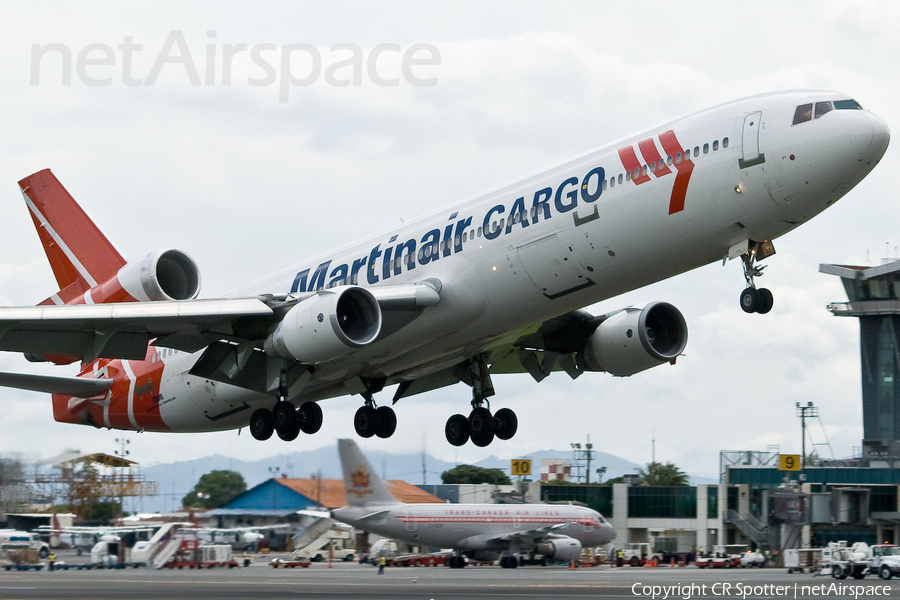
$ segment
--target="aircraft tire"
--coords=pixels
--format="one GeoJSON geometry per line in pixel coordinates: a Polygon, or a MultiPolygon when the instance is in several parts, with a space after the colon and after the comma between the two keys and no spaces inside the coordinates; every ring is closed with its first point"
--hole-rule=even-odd
{"type": "Polygon", "coordinates": [[[512,438],[517,431],[517,416],[513,410],[506,408],[502,408],[493,415],[493,430],[496,437],[502,440],[508,440],[512,438]]]}
{"type": "Polygon", "coordinates": [[[464,446],[469,439],[469,423],[465,416],[461,414],[455,414],[450,417],[447,422],[445,428],[445,435],[447,440],[451,445],[458,446],[464,446]]]}
{"type": "Polygon", "coordinates": [[[269,410],[260,408],[253,412],[250,419],[249,427],[252,437],[260,441],[268,440],[272,435],[274,431],[274,427],[272,421],[272,415],[269,410]]]}
{"type": "Polygon", "coordinates": [[[494,439],[493,418],[489,410],[483,407],[477,407],[472,410],[468,419],[469,427],[469,434],[472,441],[476,446],[483,447],[487,447],[494,439]]]}
{"type": "Polygon", "coordinates": [[[369,438],[375,435],[378,424],[378,420],[376,410],[370,406],[362,406],[356,413],[354,419],[354,426],[357,433],[360,437],[369,438]]]}
{"type": "Polygon", "coordinates": [[[273,415],[272,419],[275,426],[275,430],[278,437],[284,441],[292,441],[297,438],[300,432],[300,424],[296,410],[289,402],[279,402],[273,411],[273,415]]]}
{"type": "Polygon", "coordinates": [[[752,313],[757,312],[761,304],[761,299],[759,291],[754,288],[746,288],[741,292],[740,299],[741,308],[747,313],[752,313]]]}
{"type": "Polygon", "coordinates": [[[315,402],[306,402],[299,407],[298,411],[298,415],[301,431],[307,434],[313,434],[319,431],[322,425],[323,419],[322,409],[319,404],[315,402]]]}
{"type": "Polygon", "coordinates": [[[774,303],[771,291],[766,288],[761,288],[757,290],[760,297],[760,302],[756,312],[760,314],[765,314],[771,311],[774,303]]]}
{"type": "Polygon", "coordinates": [[[385,406],[381,406],[376,409],[376,422],[375,435],[384,439],[392,436],[396,429],[397,421],[395,412],[392,408],[385,406]]]}

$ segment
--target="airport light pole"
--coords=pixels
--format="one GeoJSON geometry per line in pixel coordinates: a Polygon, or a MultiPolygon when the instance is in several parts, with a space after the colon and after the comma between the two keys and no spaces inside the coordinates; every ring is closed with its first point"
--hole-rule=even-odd
{"type": "Polygon", "coordinates": [[[802,439],[801,444],[802,449],[801,462],[801,466],[805,469],[806,463],[805,441],[806,435],[806,419],[819,417],[817,407],[814,406],[812,401],[809,401],[806,406],[801,406],[799,402],[796,401],[797,415],[801,420],[802,439]]]}

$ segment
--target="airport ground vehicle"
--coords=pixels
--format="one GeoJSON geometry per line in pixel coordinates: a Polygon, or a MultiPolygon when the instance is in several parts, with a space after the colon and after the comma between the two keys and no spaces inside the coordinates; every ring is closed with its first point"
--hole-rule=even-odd
{"type": "Polygon", "coordinates": [[[307,559],[313,562],[320,562],[326,560],[339,560],[348,562],[353,560],[356,553],[354,549],[347,547],[351,539],[350,531],[330,529],[307,545],[294,551],[291,555],[292,560],[300,560],[307,559]]]}
{"type": "Polygon", "coordinates": [[[748,550],[740,556],[740,566],[747,568],[756,566],[760,568],[764,567],[766,563],[766,559],[765,555],[757,551],[756,552],[748,550]]]}
{"type": "Polygon", "coordinates": [[[13,544],[0,544],[0,567],[8,571],[13,570],[40,570],[45,566],[39,559],[38,551],[25,546],[13,544]]]}
{"type": "Polygon", "coordinates": [[[48,544],[42,540],[38,534],[15,530],[7,529],[0,529],[0,545],[16,545],[30,548],[36,551],[41,559],[46,558],[50,552],[50,548],[48,544]]]}
{"type": "Polygon", "coordinates": [[[888,580],[896,575],[900,575],[900,546],[884,544],[870,546],[871,559],[870,572],[877,575],[883,579],[888,580]]]}
{"type": "Polygon", "coordinates": [[[850,576],[856,579],[864,579],[868,573],[872,562],[870,547],[864,542],[856,542],[851,547],[847,546],[845,541],[830,542],[827,547],[822,549],[822,568],[829,568],[833,578],[844,579],[850,576]]]}
{"type": "Polygon", "coordinates": [[[696,557],[695,563],[698,568],[732,568],[741,566],[741,550],[746,547],[740,547],[721,545],[715,545],[711,554],[696,557]]]}

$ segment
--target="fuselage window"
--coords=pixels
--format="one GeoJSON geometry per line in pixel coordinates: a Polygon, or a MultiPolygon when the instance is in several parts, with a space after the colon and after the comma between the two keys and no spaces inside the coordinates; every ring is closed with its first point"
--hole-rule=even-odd
{"type": "Polygon", "coordinates": [[[627,181],[631,181],[631,171],[629,171],[625,173],[625,180],[627,181]]]}
{"type": "Polygon", "coordinates": [[[604,191],[607,189],[608,185],[608,184],[607,180],[604,179],[602,183],[602,190],[604,191]]]}
{"type": "Polygon", "coordinates": [[[620,186],[623,182],[623,176],[624,175],[620,174],[618,176],[618,184],[620,184],[620,186]]]}
{"type": "Polygon", "coordinates": [[[643,176],[646,176],[648,172],[648,166],[646,165],[645,164],[642,168],[642,172],[643,176]]]}
{"type": "Polygon", "coordinates": [[[482,233],[482,228],[480,227],[478,227],[477,232],[477,236],[480,237],[481,237],[482,233]]]}
{"type": "Polygon", "coordinates": [[[722,148],[724,149],[728,148],[729,144],[729,139],[728,137],[724,137],[722,141],[722,148]]]}
{"type": "Polygon", "coordinates": [[[832,103],[828,101],[823,102],[817,102],[815,106],[815,118],[817,119],[828,112],[832,111],[832,103]]]}
{"type": "Polygon", "coordinates": [[[709,152],[709,144],[707,143],[705,143],[703,147],[703,152],[704,154],[708,154],[709,152]]]}
{"type": "Polygon", "coordinates": [[[698,157],[699,155],[699,146],[695,146],[693,153],[694,153],[694,157],[698,157]]]}
{"type": "Polygon", "coordinates": [[[719,143],[716,139],[713,143],[712,148],[714,152],[718,150],[719,143]]]}
{"type": "Polygon", "coordinates": [[[792,125],[796,125],[805,122],[810,121],[812,117],[812,106],[811,102],[810,104],[801,105],[796,108],[794,117],[792,125]]]}
{"type": "Polygon", "coordinates": [[[651,161],[650,165],[649,166],[649,171],[652,173],[654,173],[656,168],[656,161],[651,161]]]}
{"type": "Polygon", "coordinates": [[[611,177],[609,181],[609,185],[610,187],[614,187],[616,185],[616,181],[615,177],[611,177]]]}
{"type": "Polygon", "coordinates": [[[669,166],[671,166],[673,164],[673,160],[672,156],[667,156],[666,160],[666,164],[669,166]]]}
{"type": "Polygon", "coordinates": [[[677,152],[674,160],[675,164],[680,164],[682,159],[682,154],[681,152],[677,152]]]}

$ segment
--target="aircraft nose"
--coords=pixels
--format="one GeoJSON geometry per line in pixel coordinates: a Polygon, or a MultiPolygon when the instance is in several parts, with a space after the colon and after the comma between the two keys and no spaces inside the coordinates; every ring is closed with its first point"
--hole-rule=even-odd
{"type": "Polygon", "coordinates": [[[880,160],[887,148],[890,137],[889,129],[885,121],[876,115],[868,112],[858,111],[851,115],[847,122],[848,134],[853,148],[871,160],[880,160]]]}

